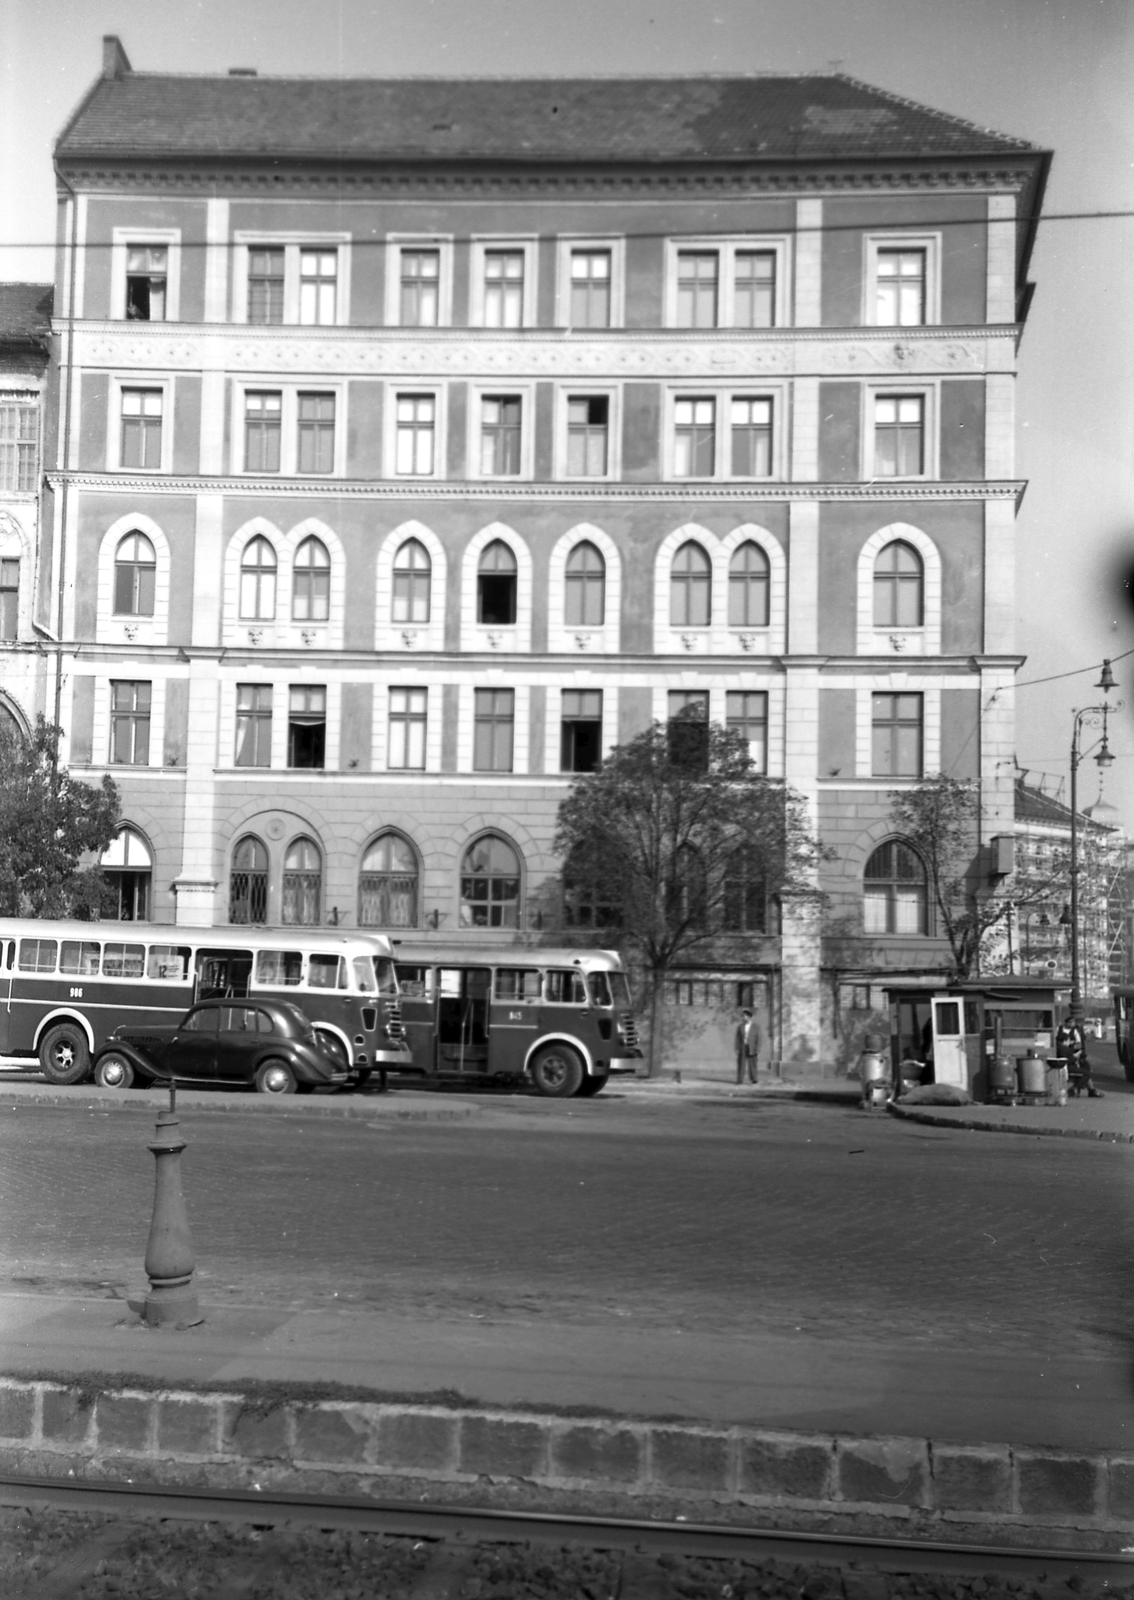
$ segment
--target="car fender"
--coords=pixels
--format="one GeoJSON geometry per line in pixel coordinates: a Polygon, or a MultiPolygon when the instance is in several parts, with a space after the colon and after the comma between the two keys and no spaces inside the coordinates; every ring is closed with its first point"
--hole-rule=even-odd
{"type": "Polygon", "coordinates": [[[306,1059],[302,1052],[288,1047],[286,1041],[277,1041],[271,1046],[265,1046],[257,1055],[252,1071],[253,1075],[268,1060],[283,1060],[294,1073],[298,1082],[310,1084],[316,1086],[332,1082],[332,1073],[329,1063],[326,1073],[322,1073],[306,1059]]]}
{"type": "Polygon", "coordinates": [[[111,1037],[99,1051],[92,1064],[96,1066],[103,1056],[112,1052],[121,1055],[148,1077],[164,1076],[151,1058],[141,1049],[133,1043],[111,1037]]]}
{"type": "Polygon", "coordinates": [[[95,1044],[95,1036],[91,1026],[83,1014],[66,1008],[59,1008],[43,1017],[37,1027],[33,1042],[33,1049],[37,1051],[43,1036],[50,1028],[61,1022],[73,1023],[82,1030],[87,1040],[88,1047],[93,1053],[95,1044]]]}
{"type": "Polygon", "coordinates": [[[349,1035],[341,1028],[334,1023],[320,1021],[312,1024],[316,1035],[322,1034],[331,1035],[341,1043],[345,1051],[349,1062],[353,1062],[355,1048],[349,1035]]]}
{"type": "Polygon", "coordinates": [[[532,1060],[537,1053],[548,1044],[555,1042],[561,1042],[571,1046],[583,1059],[585,1071],[589,1075],[595,1075],[597,1071],[591,1053],[586,1045],[576,1037],[565,1033],[548,1033],[543,1035],[531,1045],[525,1057],[524,1072],[529,1071],[532,1060]]]}

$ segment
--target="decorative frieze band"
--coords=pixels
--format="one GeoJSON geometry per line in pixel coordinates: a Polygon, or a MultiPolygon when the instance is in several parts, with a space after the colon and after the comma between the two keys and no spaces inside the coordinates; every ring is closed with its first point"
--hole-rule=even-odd
{"type": "Polygon", "coordinates": [[[54,471],[45,479],[53,490],[65,485],[140,495],[199,494],[302,499],[327,496],[407,502],[483,500],[493,502],[652,502],[690,505],[711,502],[741,503],[832,502],[940,502],[1006,500],[1018,501],[1026,486],[1025,480],[945,482],[794,483],[605,483],[600,484],[513,482],[499,480],[436,482],[417,480],[410,485],[388,481],[331,479],[302,480],[265,477],[212,477],[54,471]]]}
{"type": "Polygon", "coordinates": [[[598,337],[554,332],[499,333],[494,330],[337,330],[330,336],[322,329],[256,329],[240,325],[171,333],[169,327],[110,324],[85,325],[76,333],[74,357],[78,366],[120,370],[209,371],[410,377],[416,382],[435,377],[499,378],[547,377],[580,380],[692,378],[700,381],[758,376],[919,375],[1013,373],[1016,365],[1015,329],[999,325],[987,328],[879,331],[777,330],[760,336],[689,337],[676,331],[605,333],[598,337]]]}

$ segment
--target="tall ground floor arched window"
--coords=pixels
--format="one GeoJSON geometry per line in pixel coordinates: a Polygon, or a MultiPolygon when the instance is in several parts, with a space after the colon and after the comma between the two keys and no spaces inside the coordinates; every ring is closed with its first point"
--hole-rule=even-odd
{"type": "Polygon", "coordinates": [[[375,839],[364,855],[359,882],[359,926],[366,927],[415,928],[419,923],[419,870],[416,855],[407,840],[395,833],[387,832],[375,839]]]}
{"type": "Polygon", "coordinates": [[[925,935],[928,930],[927,884],[924,864],[913,848],[901,839],[891,839],[878,846],[867,861],[864,873],[864,933],[925,935]]]}
{"type": "Polygon", "coordinates": [[[282,890],[281,920],[284,924],[317,925],[321,920],[322,876],[322,860],[320,851],[310,838],[299,838],[291,844],[285,857],[282,890]]]}
{"type": "Polygon", "coordinates": [[[113,892],[113,904],[105,913],[109,917],[125,921],[145,921],[151,916],[152,860],[149,848],[140,834],[130,827],[122,827],[100,859],[100,864],[113,892]]]}
{"type": "Polygon", "coordinates": [[[461,870],[460,923],[462,927],[518,927],[520,922],[521,869],[518,854],[507,841],[497,835],[485,835],[474,842],[465,853],[461,870]]]}
{"type": "Polygon", "coordinates": [[[236,924],[264,924],[267,920],[268,883],[268,853],[263,843],[253,836],[246,836],[238,842],[233,854],[229,883],[229,922],[236,924]]]}

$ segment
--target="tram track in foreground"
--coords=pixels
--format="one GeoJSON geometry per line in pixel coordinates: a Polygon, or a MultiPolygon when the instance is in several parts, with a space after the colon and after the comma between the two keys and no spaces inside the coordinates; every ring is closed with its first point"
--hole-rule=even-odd
{"type": "Polygon", "coordinates": [[[0,1476],[0,1504],[10,1529],[18,1512],[86,1535],[62,1540],[66,1552],[7,1573],[8,1600],[64,1600],[80,1595],[150,1596],[156,1592],[113,1577],[114,1559],[141,1530],[161,1524],[160,1554],[170,1552],[169,1526],[220,1525],[230,1536],[213,1550],[224,1574],[218,1585],[180,1589],[164,1577],[161,1593],[220,1599],[264,1594],[311,1595],[334,1600],[333,1573],[343,1573],[344,1550],[352,1560],[393,1552],[414,1557],[378,1588],[345,1587],[340,1592],[383,1600],[457,1600],[461,1597],[591,1596],[591,1600],[655,1600],[676,1595],[801,1595],[816,1600],[815,1584],[806,1574],[827,1572],[829,1593],[847,1600],[886,1600],[894,1595],[919,1593],[961,1600],[1000,1593],[1068,1597],[1134,1592],[1134,1553],[912,1540],[671,1520],[637,1519],[244,1490],[192,1488],[0,1476]],[[556,1586],[564,1551],[592,1552],[597,1563],[590,1582],[567,1575],[567,1586],[556,1586]],[[294,1587],[298,1570],[322,1556],[332,1560],[326,1577],[311,1569],[311,1590],[294,1587]],[[851,1576],[830,1585],[831,1570],[851,1576]],[[516,1552],[536,1552],[526,1567],[516,1552]],[[284,1572],[293,1586],[279,1587],[284,1572]]]}

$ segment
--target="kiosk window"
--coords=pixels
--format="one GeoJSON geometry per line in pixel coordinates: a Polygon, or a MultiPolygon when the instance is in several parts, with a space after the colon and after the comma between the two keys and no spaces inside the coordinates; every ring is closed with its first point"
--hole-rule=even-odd
{"type": "Polygon", "coordinates": [[[960,1006],[955,1002],[947,1002],[936,1006],[935,1015],[934,1029],[937,1034],[943,1036],[960,1036],[960,1006]]]}

